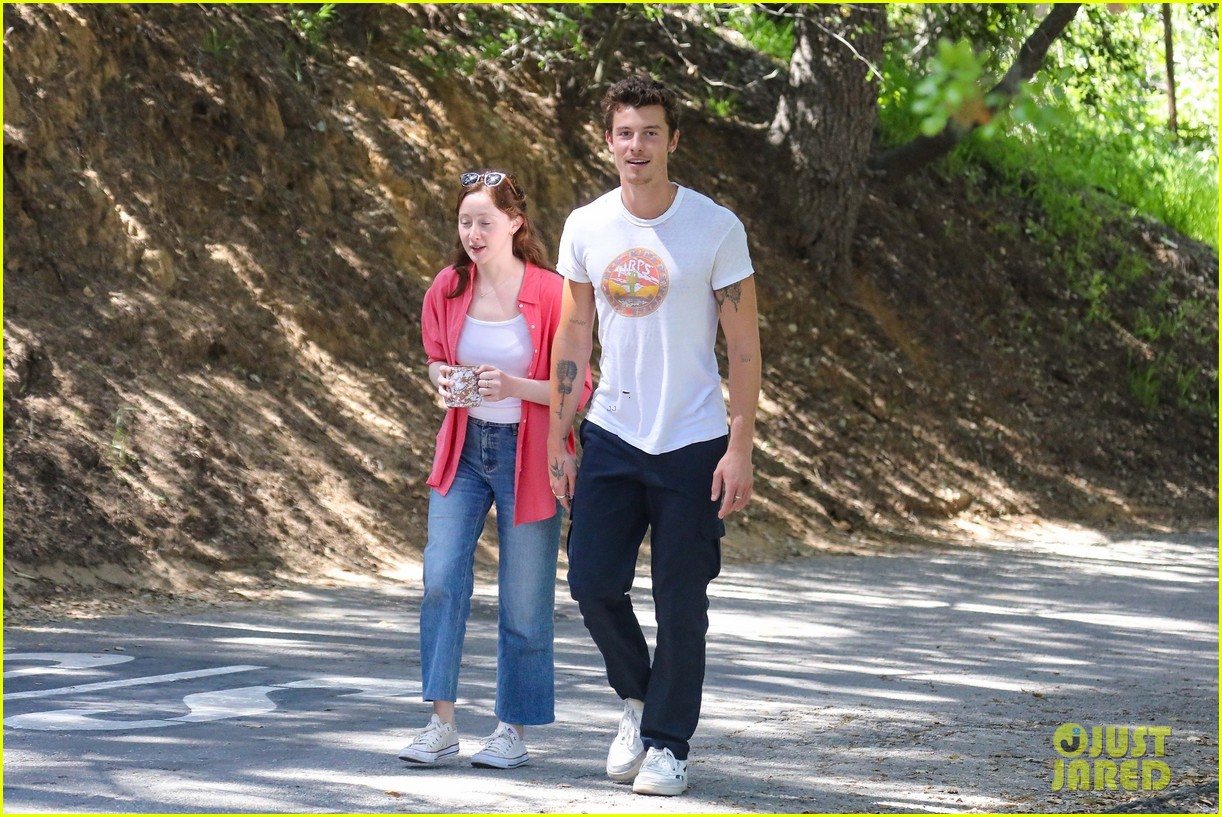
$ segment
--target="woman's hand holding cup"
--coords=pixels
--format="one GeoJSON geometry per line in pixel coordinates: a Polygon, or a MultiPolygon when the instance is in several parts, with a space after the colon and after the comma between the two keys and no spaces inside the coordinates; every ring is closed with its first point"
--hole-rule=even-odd
{"type": "Polygon", "coordinates": [[[478,378],[476,366],[464,365],[448,366],[444,365],[439,368],[438,384],[440,392],[448,407],[464,407],[468,408],[480,405],[481,401],[481,395],[477,384],[478,378]]]}
{"type": "Polygon", "coordinates": [[[450,391],[452,367],[442,363],[437,370],[437,376],[436,385],[439,393],[447,402],[450,398],[450,391]]]}
{"type": "Polygon", "coordinates": [[[478,367],[476,371],[478,393],[484,402],[492,402],[515,396],[509,392],[511,387],[510,382],[511,378],[495,367],[486,364],[478,367]]]}

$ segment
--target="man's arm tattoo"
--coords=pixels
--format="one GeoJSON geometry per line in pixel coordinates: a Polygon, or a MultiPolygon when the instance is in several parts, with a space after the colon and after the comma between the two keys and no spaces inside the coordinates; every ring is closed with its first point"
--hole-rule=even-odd
{"type": "Polygon", "coordinates": [[[570,360],[559,360],[556,364],[557,390],[561,398],[555,415],[563,421],[564,407],[567,395],[572,392],[577,372],[577,366],[575,362],[570,360]]]}
{"type": "Polygon", "coordinates": [[[738,307],[741,297],[741,283],[734,283],[724,288],[713,292],[718,305],[719,313],[727,300],[732,302],[737,313],[738,307]]]}
{"type": "Polygon", "coordinates": [[[551,475],[553,479],[562,479],[564,476],[564,471],[562,465],[558,462],[554,462],[549,465],[551,475]]]}
{"type": "Polygon", "coordinates": [[[575,362],[570,360],[559,360],[556,364],[556,372],[559,393],[563,395],[570,394],[572,391],[577,372],[577,366],[575,362]]]}

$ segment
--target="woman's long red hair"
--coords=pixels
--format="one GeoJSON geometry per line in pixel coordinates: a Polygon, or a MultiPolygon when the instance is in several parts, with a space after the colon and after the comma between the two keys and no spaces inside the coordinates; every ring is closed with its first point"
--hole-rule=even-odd
{"type": "MultiPolygon", "coordinates": [[[[489,194],[495,206],[511,218],[520,217],[523,224],[512,237],[512,251],[515,257],[542,268],[549,269],[545,247],[535,231],[527,213],[527,197],[514,176],[507,173],[506,178],[493,188],[483,181],[482,174],[495,171],[480,170],[481,180],[463,189],[458,198],[455,208],[456,216],[466,197],[476,192],[485,191],[489,194]]],[[[470,284],[472,260],[458,238],[450,262],[458,274],[454,289],[446,297],[455,298],[462,294],[470,284]]]]}

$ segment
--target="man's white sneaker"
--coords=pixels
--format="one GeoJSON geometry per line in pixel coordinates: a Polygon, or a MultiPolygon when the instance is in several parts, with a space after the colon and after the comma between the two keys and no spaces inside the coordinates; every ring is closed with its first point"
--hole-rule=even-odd
{"type": "Polygon", "coordinates": [[[525,743],[512,726],[501,722],[493,734],[483,740],[484,748],[472,757],[472,765],[477,767],[507,769],[519,767],[529,762],[529,757],[525,743]]]}
{"type": "Polygon", "coordinates": [[[613,781],[625,783],[630,782],[636,777],[647,752],[639,735],[644,703],[635,699],[626,699],[618,733],[611,745],[608,754],[606,768],[607,774],[613,781]]]}
{"type": "Polygon", "coordinates": [[[687,761],[676,759],[670,749],[659,749],[650,747],[633,784],[633,792],[639,794],[673,796],[682,794],[687,789],[687,761]]]}
{"type": "Polygon", "coordinates": [[[455,755],[459,752],[459,739],[457,731],[453,725],[443,722],[435,713],[425,728],[415,736],[412,742],[399,753],[399,758],[412,763],[431,764],[441,759],[455,755]]]}

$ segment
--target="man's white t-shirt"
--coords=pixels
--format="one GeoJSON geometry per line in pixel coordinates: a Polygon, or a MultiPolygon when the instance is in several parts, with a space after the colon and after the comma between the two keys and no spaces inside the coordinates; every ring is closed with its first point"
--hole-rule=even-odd
{"type": "Polygon", "coordinates": [[[660,454],[727,434],[727,413],[714,349],[718,324],[718,310],[714,292],[753,275],[744,226],[732,212],[693,190],[678,185],[674,203],[656,219],[638,219],[624,208],[619,187],[571,213],[565,224],[559,248],[558,271],[572,281],[594,284],[601,355],[599,380],[586,419],[648,454],[660,454]]]}

